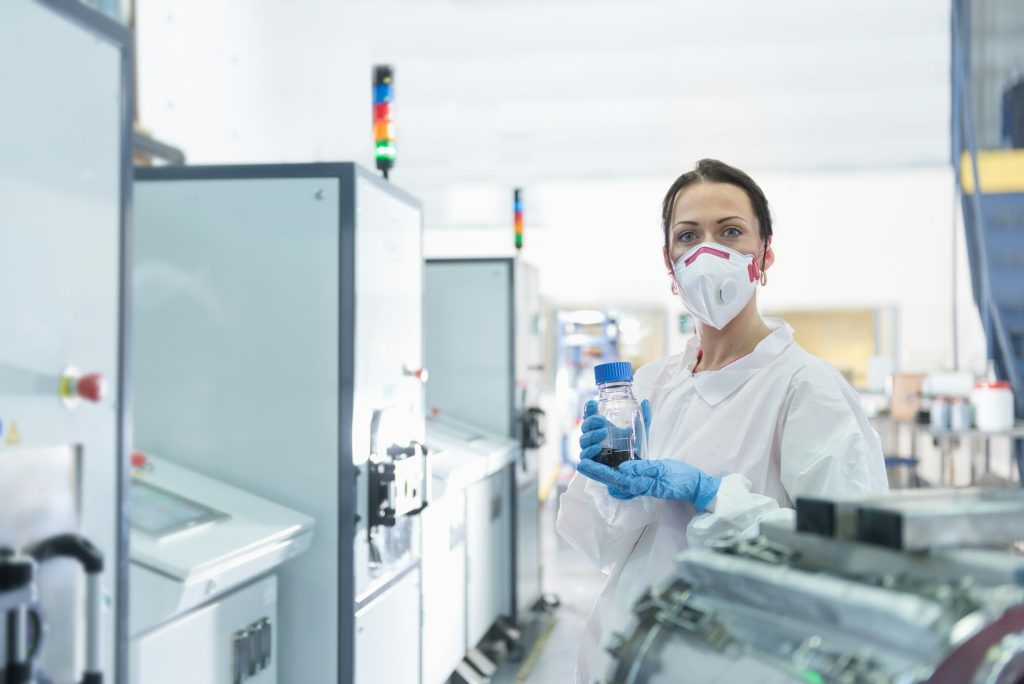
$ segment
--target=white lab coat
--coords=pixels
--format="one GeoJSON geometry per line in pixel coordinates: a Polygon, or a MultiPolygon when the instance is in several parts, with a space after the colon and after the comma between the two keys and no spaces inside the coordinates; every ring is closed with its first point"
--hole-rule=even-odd
{"type": "Polygon", "coordinates": [[[807,494],[836,495],[887,491],[887,479],[879,439],[861,410],[857,394],[835,369],[805,351],[794,341],[792,327],[779,319],[766,319],[772,332],[748,355],[717,371],[692,373],[700,346],[695,336],[683,353],[661,359],[638,369],[633,383],[636,396],[650,401],[653,415],[650,431],[649,459],[681,459],[709,474],[723,477],[719,492],[702,515],[688,503],[640,497],[626,502],[613,499],[604,486],[577,473],[560,499],[557,527],[559,533],[609,575],[586,626],[576,671],[576,683],[588,684],[605,675],[610,659],[602,647],[609,634],[626,626],[634,602],[644,590],[672,575],[676,554],[727,531],[755,534],[761,519],[791,517],[794,498],[807,494]]]}

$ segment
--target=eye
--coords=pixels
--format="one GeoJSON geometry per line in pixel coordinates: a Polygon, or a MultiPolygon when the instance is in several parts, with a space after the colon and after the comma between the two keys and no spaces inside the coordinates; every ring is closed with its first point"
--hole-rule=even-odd
{"type": "Polygon", "coordinates": [[[694,240],[696,236],[695,232],[691,231],[682,231],[676,238],[678,242],[688,243],[694,240]]]}
{"type": "Polygon", "coordinates": [[[728,226],[723,232],[724,235],[728,237],[738,237],[742,236],[742,230],[734,226],[728,226]]]}

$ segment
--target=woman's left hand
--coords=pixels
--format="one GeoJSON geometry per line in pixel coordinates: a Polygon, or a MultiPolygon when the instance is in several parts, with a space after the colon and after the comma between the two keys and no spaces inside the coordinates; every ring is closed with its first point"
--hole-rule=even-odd
{"type": "Polygon", "coordinates": [[[623,462],[616,469],[588,459],[583,459],[577,467],[578,472],[607,486],[615,498],[628,499],[637,496],[650,496],[658,498],[686,501],[692,504],[698,512],[703,512],[717,494],[722,479],[710,475],[682,461],[670,460],[635,460],[623,462]]]}

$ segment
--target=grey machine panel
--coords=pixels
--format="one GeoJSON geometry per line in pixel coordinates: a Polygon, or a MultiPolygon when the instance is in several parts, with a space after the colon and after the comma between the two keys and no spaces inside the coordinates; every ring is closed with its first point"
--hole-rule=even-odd
{"type": "Polygon", "coordinates": [[[537,451],[524,427],[538,408],[543,379],[542,312],[536,269],[516,259],[505,258],[479,259],[428,259],[425,277],[424,329],[425,352],[432,379],[427,388],[427,409],[517,439],[523,444],[511,477],[514,545],[512,557],[512,617],[515,622],[540,599],[542,590],[539,532],[539,479],[537,451]]]}
{"type": "Polygon", "coordinates": [[[427,437],[431,452],[433,487],[431,504],[424,513],[424,541],[423,564],[424,610],[423,633],[431,635],[430,647],[424,649],[422,684],[439,684],[447,679],[462,657],[476,646],[496,621],[511,614],[512,538],[510,468],[519,450],[518,441],[437,414],[427,419],[427,437]]]}
{"type": "Polygon", "coordinates": [[[427,366],[433,376],[426,389],[427,407],[498,434],[510,434],[515,417],[515,391],[513,263],[510,259],[480,260],[428,260],[424,277],[424,337],[427,366]]]}
{"type": "MultiPolygon", "coordinates": [[[[423,599],[423,633],[430,636],[430,648],[423,648],[420,684],[444,684],[467,652],[466,625],[467,596],[466,557],[466,497],[453,493],[437,498],[437,470],[434,468],[435,484],[435,496],[423,514],[423,552],[422,573],[423,599]]],[[[437,459],[439,451],[431,445],[431,459],[437,459]]]]}
{"type": "Polygon", "coordinates": [[[510,560],[511,549],[508,541],[511,537],[510,472],[507,468],[465,488],[466,522],[466,577],[467,593],[471,600],[467,600],[466,649],[473,649],[481,641],[498,617],[509,614],[511,610],[511,595],[508,589],[511,580],[512,564],[510,560]]]}
{"type": "MultiPolygon", "coordinates": [[[[172,456],[181,464],[315,517],[318,532],[308,553],[283,567],[279,575],[279,675],[282,681],[351,682],[358,668],[353,618],[357,607],[365,618],[378,596],[407,575],[418,577],[418,520],[408,520],[417,507],[396,502],[397,525],[378,534],[368,530],[369,463],[375,434],[379,456],[392,445],[403,446],[422,459],[415,446],[423,441],[422,386],[414,371],[422,366],[420,329],[422,268],[420,207],[415,200],[352,163],[259,166],[191,167],[137,170],[136,246],[134,329],[137,340],[137,446],[172,456]]],[[[420,619],[418,601],[390,617],[395,630],[420,619]]]]}
{"type": "Polygon", "coordinates": [[[245,673],[241,680],[245,684],[278,684],[274,666],[281,637],[277,628],[277,579],[272,574],[208,604],[199,610],[190,611],[132,640],[130,648],[130,681],[142,684],[217,684],[234,681],[237,673],[245,673]],[[222,648],[224,644],[235,645],[235,648],[222,648]],[[211,677],[211,672],[222,673],[217,677],[211,677]]]}
{"type": "MultiPolygon", "coordinates": [[[[74,532],[88,537],[105,556],[100,589],[107,600],[100,619],[98,665],[106,681],[121,681],[125,630],[126,531],[121,516],[125,472],[126,418],[124,250],[130,194],[130,88],[131,36],[126,29],[76,1],[0,2],[0,87],[4,101],[0,139],[0,238],[5,258],[0,271],[0,292],[5,293],[0,329],[0,546],[24,547],[56,533],[74,532]],[[107,392],[100,402],[61,402],[60,379],[69,367],[103,376],[107,392]]],[[[77,587],[79,570],[71,560],[59,559],[43,564],[38,584],[49,630],[41,664],[54,681],[78,681],[87,656],[81,626],[83,596],[77,587]]]]}

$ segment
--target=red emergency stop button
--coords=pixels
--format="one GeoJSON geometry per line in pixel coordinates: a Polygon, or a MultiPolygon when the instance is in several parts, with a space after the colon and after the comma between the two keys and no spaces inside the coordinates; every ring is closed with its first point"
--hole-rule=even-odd
{"type": "Polygon", "coordinates": [[[103,400],[106,394],[106,383],[102,374],[96,373],[81,376],[77,381],[77,395],[82,399],[93,402],[99,402],[103,400]]]}
{"type": "Polygon", "coordinates": [[[135,452],[131,454],[130,460],[132,468],[140,469],[145,467],[147,460],[146,455],[141,452],[135,452]]]}
{"type": "Polygon", "coordinates": [[[66,407],[73,410],[81,400],[97,403],[104,400],[107,388],[104,377],[101,373],[81,374],[72,366],[64,371],[59,382],[59,394],[66,407]]]}

